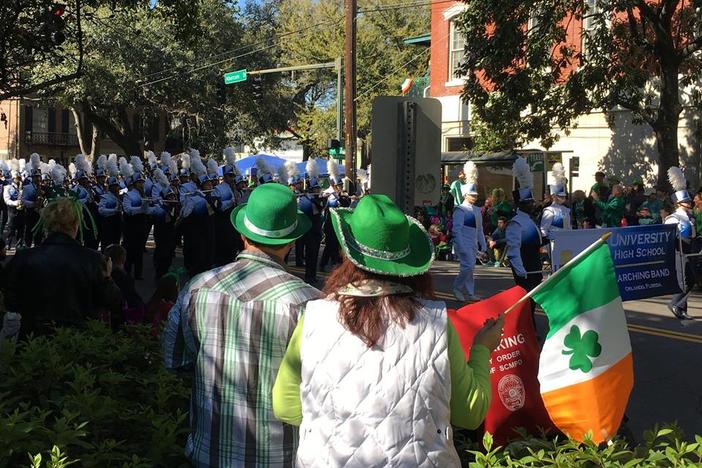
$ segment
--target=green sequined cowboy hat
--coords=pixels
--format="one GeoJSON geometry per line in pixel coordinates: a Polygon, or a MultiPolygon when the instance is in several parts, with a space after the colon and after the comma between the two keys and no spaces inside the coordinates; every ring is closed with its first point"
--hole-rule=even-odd
{"type": "Polygon", "coordinates": [[[248,203],[237,206],[232,212],[230,218],[231,222],[238,232],[251,241],[266,245],[281,245],[291,243],[306,233],[312,226],[308,216],[298,210],[296,199],[292,191],[284,185],[271,183],[259,186],[251,192],[248,203]]]}
{"type": "Polygon", "coordinates": [[[362,197],[355,209],[339,208],[330,210],[332,224],[341,246],[347,258],[360,269],[378,274],[404,277],[420,275],[428,271],[434,259],[434,247],[427,232],[418,220],[404,214],[386,195],[375,194],[362,197]]]}

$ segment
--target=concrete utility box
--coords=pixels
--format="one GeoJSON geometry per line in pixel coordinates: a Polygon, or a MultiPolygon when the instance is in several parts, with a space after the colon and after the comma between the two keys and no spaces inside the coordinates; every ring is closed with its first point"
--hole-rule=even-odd
{"type": "Polygon", "coordinates": [[[412,214],[416,206],[430,206],[439,204],[441,185],[441,105],[439,100],[428,98],[394,97],[381,96],[374,100],[372,109],[371,184],[371,192],[388,195],[405,213],[412,214]]]}

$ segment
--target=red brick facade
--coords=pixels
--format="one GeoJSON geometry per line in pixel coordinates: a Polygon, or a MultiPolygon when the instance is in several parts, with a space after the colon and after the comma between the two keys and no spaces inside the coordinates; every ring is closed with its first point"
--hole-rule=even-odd
{"type": "Polygon", "coordinates": [[[462,2],[452,2],[448,3],[435,3],[432,5],[431,24],[431,47],[430,68],[431,72],[430,93],[430,97],[439,97],[444,96],[459,95],[462,90],[462,86],[453,86],[447,87],[446,83],[450,81],[448,69],[449,65],[449,35],[450,23],[443,17],[446,11],[462,4],[462,2]]]}

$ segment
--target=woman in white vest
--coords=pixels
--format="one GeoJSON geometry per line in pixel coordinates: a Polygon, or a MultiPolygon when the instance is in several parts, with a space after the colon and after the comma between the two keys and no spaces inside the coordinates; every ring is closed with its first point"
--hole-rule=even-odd
{"type": "Polygon", "coordinates": [[[329,277],[325,289],[326,299],[310,302],[292,335],[273,390],[273,412],[283,422],[301,426],[297,466],[334,467],[423,466],[460,467],[459,458],[453,446],[451,425],[475,429],[483,421],[491,400],[488,354],[498,345],[503,321],[488,321],[477,334],[467,363],[455,330],[447,319],[445,303],[434,300],[429,270],[434,258],[434,250],[428,235],[418,221],[403,214],[385,195],[369,195],[362,198],[354,210],[339,208],[331,212],[333,226],[345,256],[343,263],[329,277]]]}

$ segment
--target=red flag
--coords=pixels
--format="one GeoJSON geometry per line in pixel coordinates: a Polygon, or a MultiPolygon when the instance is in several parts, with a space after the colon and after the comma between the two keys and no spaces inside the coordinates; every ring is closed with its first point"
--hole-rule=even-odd
{"type": "MultiPolygon", "coordinates": [[[[503,338],[497,349],[491,353],[491,365],[492,401],[484,423],[484,429],[493,435],[496,443],[503,445],[510,439],[518,437],[513,429],[524,428],[531,434],[538,435],[541,429],[549,430],[554,428],[542,401],[538,379],[539,356],[540,352],[531,316],[529,301],[525,301],[523,305],[511,311],[505,318],[503,338]]],[[[525,291],[520,287],[513,288],[479,302],[467,305],[457,310],[449,309],[448,315],[460,339],[464,351],[468,357],[475,333],[482,327],[486,319],[495,318],[525,295],[525,291]]]]}

